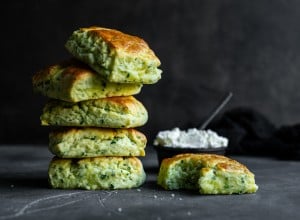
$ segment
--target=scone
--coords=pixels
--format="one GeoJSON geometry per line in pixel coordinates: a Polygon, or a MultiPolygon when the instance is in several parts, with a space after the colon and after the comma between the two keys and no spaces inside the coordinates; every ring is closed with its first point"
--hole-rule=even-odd
{"type": "Polygon", "coordinates": [[[127,96],[137,94],[141,91],[142,84],[134,84],[136,83],[128,84],[112,83],[107,81],[102,77],[91,69],[86,65],[74,59],[72,59],[44,69],[35,74],[32,81],[34,90],[50,98],[62,100],[70,102],[77,102],[86,100],[117,96],[127,96]]]}
{"type": "Polygon", "coordinates": [[[97,127],[120,128],[131,128],[141,126],[147,122],[148,116],[147,111],[141,102],[140,102],[132,96],[125,96],[123,97],[113,97],[93,100],[89,100],[76,103],[72,103],[58,100],[49,100],[46,104],[40,117],[42,125],[65,126],[92,126],[97,127]]]}
{"type": "Polygon", "coordinates": [[[52,188],[73,189],[86,189],[90,190],[103,189],[129,189],[134,187],[138,187],[144,183],[146,175],[141,162],[138,158],[134,157],[95,157],[97,158],[74,159],[63,159],[53,158],[50,163],[48,172],[50,185],[52,188]]]}
{"type": "Polygon", "coordinates": [[[157,68],[160,64],[160,61],[149,47],[147,43],[141,38],[123,33],[117,30],[99,27],[91,27],[87,28],[82,28],[73,32],[73,33],[68,40],[65,45],[68,51],[76,58],[86,63],[106,79],[111,82],[124,83],[133,83],[152,84],[157,82],[161,77],[161,70],[157,68]]]}
{"type": "Polygon", "coordinates": [[[232,194],[253,193],[257,191],[258,187],[255,183],[254,174],[248,170],[245,166],[238,162],[225,156],[210,154],[181,154],[170,158],[164,159],[161,164],[158,176],[158,184],[167,190],[182,189],[188,189],[199,190],[201,194],[232,194]]]}
{"type": "Polygon", "coordinates": [[[145,156],[145,148],[147,140],[144,134],[134,129],[118,129],[98,128],[91,127],[87,128],[67,128],[61,129],[54,131],[49,134],[49,149],[52,153],[61,158],[82,158],[87,157],[110,156],[145,156]]]}

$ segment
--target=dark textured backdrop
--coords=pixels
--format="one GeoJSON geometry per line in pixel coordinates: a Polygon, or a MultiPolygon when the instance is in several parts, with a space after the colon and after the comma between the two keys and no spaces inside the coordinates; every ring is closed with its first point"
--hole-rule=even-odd
{"type": "Polygon", "coordinates": [[[0,117],[0,144],[11,143],[47,143],[48,128],[39,126],[39,117],[46,98],[32,92],[31,77],[39,69],[70,56],[64,48],[64,44],[70,34],[77,28],[93,25],[115,28],[144,38],[161,60],[164,73],[161,81],[157,84],[144,86],[139,97],[149,111],[149,122],[140,129],[147,134],[150,142],[158,130],[171,128],[175,126],[185,127],[198,125],[223,94],[230,90],[235,94],[227,109],[237,106],[250,106],[268,116],[270,120],[278,125],[296,123],[300,121],[300,94],[299,89],[300,71],[300,1],[296,0],[284,1],[280,0],[234,1],[193,0],[187,1],[171,0],[157,1],[140,0],[120,1],[105,0],[83,1],[58,0],[44,1],[11,1],[1,4],[1,69],[0,96],[1,100],[0,117]]]}

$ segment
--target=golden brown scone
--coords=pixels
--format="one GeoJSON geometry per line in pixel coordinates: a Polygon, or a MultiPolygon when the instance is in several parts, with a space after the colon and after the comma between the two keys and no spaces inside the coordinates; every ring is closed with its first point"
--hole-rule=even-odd
{"type": "Polygon", "coordinates": [[[148,114],[143,104],[132,96],[126,96],[122,97],[114,97],[84,101],[76,103],[72,103],[53,99],[47,102],[40,117],[42,125],[69,126],[86,126],[95,127],[118,128],[131,128],[141,126],[145,124],[148,118],[148,114]]]}
{"type": "Polygon", "coordinates": [[[138,37],[126,34],[120,31],[112,29],[100,27],[90,27],[86,28],[82,28],[73,32],[73,33],[68,40],[65,45],[68,51],[76,58],[86,63],[106,79],[111,82],[126,83],[135,83],[152,84],[158,81],[161,77],[161,70],[157,68],[160,64],[160,61],[144,40],[138,37]]]}
{"type": "Polygon", "coordinates": [[[52,153],[61,158],[83,158],[87,157],[110,156],[145,156],[145,149],[147,140],[144,134],[134,129],[120,129],[98,128],[93,127],[75,128],[66,128],[56,130],[51,132],[49,136],[49,149],[52,153]]]}
{"type": "Polygon", "coordinates": [[[74,58],[55,65],[53,65],[42,70],[35,74],[32,81],[34,90],[50,98],[52,98],[70,102],[76,102],[93,99],[105,98],[105,97],[134,95],[140,92],[142,84],[128,84],[112,83],[107,81],[85,64],[75,60],[74,58]]]}
{"type": "Polygon", "coordinates": [[[247,169],[244,165],[234,160],[224,156],[211,154],[181,154],[170,158],[164,159],[161,164],[158,179],[158,184],[165,188],[170,190],[177,189],[198,189],[201,194],[231,194],[235,193],[239,194],[244,193],[253,193],[257,191],[258,187],[255,183],[254,174],[247,169]]]}

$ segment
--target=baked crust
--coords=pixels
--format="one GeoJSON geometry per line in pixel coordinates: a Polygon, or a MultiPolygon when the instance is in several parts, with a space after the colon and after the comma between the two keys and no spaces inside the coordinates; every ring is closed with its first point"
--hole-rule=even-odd
{"type": "Polygon", "coordinates": [[[49,149],[52,153],[61,158],[80,158],[104,156],[145,156],[145,149],[147,140],[144,134],[134,129],[120,129],[98,128],[92,127],[76,128],[74,127],[68,128],[65,127],[51,132],[49,135],[49,149]]]}
{"type": "Polygon", "coordinates": [[[93,37],[100,37],[114,50],[132,54],[136,56],[146,56],[153,61],[159,66],[161,64],[159,59],[155,56],[154,52],[150,49],[148,44],[142,39],[139,37],[127,34],[124,33],[118,30],[100,27],[94,26],[91,27],[79,29],[85,32],[89,32],[93,37]]]}
{"type": "Polygon", "coordinates": [[[78,30],[74,31],[65,44],[66,49],[76,58],[87,64],[108,81],[122,83],[133,83],[152,84],[157,82],[161,77],[161,70],[157,68],[161,65],[160,61],[144,40],[136,36],[126,34],[117,30],[100,27],[89,27],[87,28],[81,28],[78,30]]]}
{"type": "Polygon", "coordinates": [[[202,165],[206,167],[214,167],[216,166],[221,169],[225,171],[236,172],[246,173],[248,175],[253,175],[253,173],[249,171],[247,167],[237,161],[225,156],[213,154],[180,154],[171,158],[167,158],[165,162],[164,162],[166,166],[170,166],[173,163],[179,160],[185,159],[197,161],[201,161],[202,165]]]}
{"type": "Polygon", "coordinates": [[[76,103],[71,103],[52,99],[47,102],[40,117],[42,125],[69,126],[90,126],[95,127],[118,128],[131,128],[144,125],[148,119],[148,115],[147,111],[141,102],[140,102],[132,96],[125,96],[123,97],[114,97],[84,101],[76,103]]]}
{"type": "Polygon", "coordinates": [[[201,194],[230,194],[253,193],[257,191],[258,187],[255,183],[254,174],[245,166],[237,161],[224,156],[212,154],[180,154],[170,158],[164,159],[161,164],[158,176],[158,184],[167,190],[180,189],[190,189],[194,190],[198,189],[201,194]]]}
{"type": "Polygon", "coordinates": [[[50,98],[52,98],[70,102],[77,102],[86,100],[117,96],[127,96],[137,94],[141,91],[142,84],[133,83],[129,84],[113,83],[106,80],[94,71],[87,65],[74,59],[70,59],[55,65],[52,65],[38,72],[33,76],[32,81],[34,90],[50,98]]]}

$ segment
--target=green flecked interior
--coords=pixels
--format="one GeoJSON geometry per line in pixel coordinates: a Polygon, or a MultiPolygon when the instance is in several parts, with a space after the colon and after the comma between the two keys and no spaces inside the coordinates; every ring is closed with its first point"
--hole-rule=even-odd
{"type": "Polygon", "coordinates": [[[255,183],[254,176],[238,172],[228,172],[221,170],[216,167],[206,167],[199,161],[196,162],[191,160],[183,159],[168,168],[161,166],[158,177],[158,184],[169,190],[180,189],[186,189],[199,190],[201,194],[232,194],[251,193],[256,192],[258,187],[255,183]]]}
{"type": "Polygon", "coordinates": [[[66,43],[66,47],[70,53],[78,59],[86,63],[101,75],[111,82],[130,83],[135,83],[152,84],[157,82],[161,77],[162,71],[156,67],[158,67],[159,63],[150,59],[145,55],[140,54],[137,56],[118,51],[109,47],[107,43],[99,36],[95,36],[86,31],[80,30],[76,30],[71,36],[66,43]]]}
{"type": "Polygon", "coordinates": [[[106,135],[105,133],[100,136],[98,132],[94,132],[93,129],[85,129],[83,130],[79,130],[76,132],[65,133],[60,135],[54,134],[49,134],[49,148],[52,153],[59,157],[64,158],[79,158],[86,157],[109,156],[144,156],[145,154],[144,149],[146,145],[146,139],[141,137],[138,135],[133,135],[129,133],[120,132],[116,135],[106,135]]]}
{"type": "Polygon", "coordinates": [[[196,189],[198,188],[197,183],[200,174],[199,170],[201,169],[201,164],[199,163],[194,163],[193,161],[181,160],[179,162],[173,165],[171,169],[160,170],[160,173],[158,179],[159,184],[164,186],[166,188],[171,190],[178,189],[196,189]]]}
{"type": "Polygon", "coordinates": [[[36,92],[39,92],[46,96],[54,98],[57,98],[68,101],[71,100],[70,89],[71,91],[72,85],[72,81],[69,80],[65,77],[62,74],[64,70],[58,66],[53,68],[52,68],[51,72],[46,77],[41,80],[37,81],[39,82],[34,82],[33,87],[36,92]]]}
{"type": "Polygon", "coordinates": [[[72,103],[56,100],[50,100],[45,106],[42,114],[40,118],[42,125],[69,126],[93,126],[98,127],[121,128],[128,128],[142,126],[147,122],[148,118],[148,114],[146,110],[143,105],[139,103],[140,107],[133,109],[137,111],[132,111],[127,108],[122,108],[112,107],[109,102],[110,101],[104,100],[100,101],[94,100],[90,100],[76,103],[72,103]]]}
{"type": "Polygon", "coordinates": [[[86,80],[79,81],[72,87],[71,92],[71,98],[76,101],[76,102],[85,100],[102,98],[116,96],[125,96],[137,94],[141,91],[142,84],[137,84],[133,83],[131,84],[126,84],[114,83],[108,82],[102,78],[100,77],[94,76],[92,77],[84,79],[86,80]]]}
{"type": "Polygon", "coordinates": [[[207,172],[200,174],[200,177],[198,182],[199,184],[200,193],[205,194],[233,194],[252,193],[256,192],[257,188],[257,186],[254,181],[254,177],[242,173],[230,172],[224,172],[224,171],[213,168],[207,172]]]}
{"type": "Polygon", "coordinates": [[[97,67],[97,71],[105,77],[109,76],[115,61],[115,52],[112,50],[110,48],[105,41],[102,40],[102,38],[91,35],[87,32],[80,30],[76,30],[71,36],[66,43],[66,47],[74,56],[88,64],[92,67],[97,67]]]}
{"type": "Polygon", "coordinates": [[[62,100],[70,102],[77,102],[86,100],[103,98],[107,97],[118,96],[125,96],[137,94],[139,93],[142,87],[142,84],[133,83],[127,84],[116,83],[108,82],[103,78],[96,74],[87,74],[79,80],[75,80],[74,76],[71,74],[64,74],[65,68],[58,65],[51,70],[51,72],[46,77],[33,85],[35,90],[40,93],[51,98],[62,100]]]}
{"type": "Polygon", "coordinates": [[[146,175],[144,171],[142,166],[138,167],[128,159],[124,158],[120,160],[114,160],[111,158],[106,158],[101,161],[90,159],[85,161],[73,159],[65,159],[58,162],[56,161],[50,163],[48,172],[50,185],[54,188],[76,189],[77,188],[92,190],[101,189],[123,189],[137,187],[141,185],[145,180],[146,175]]]}

